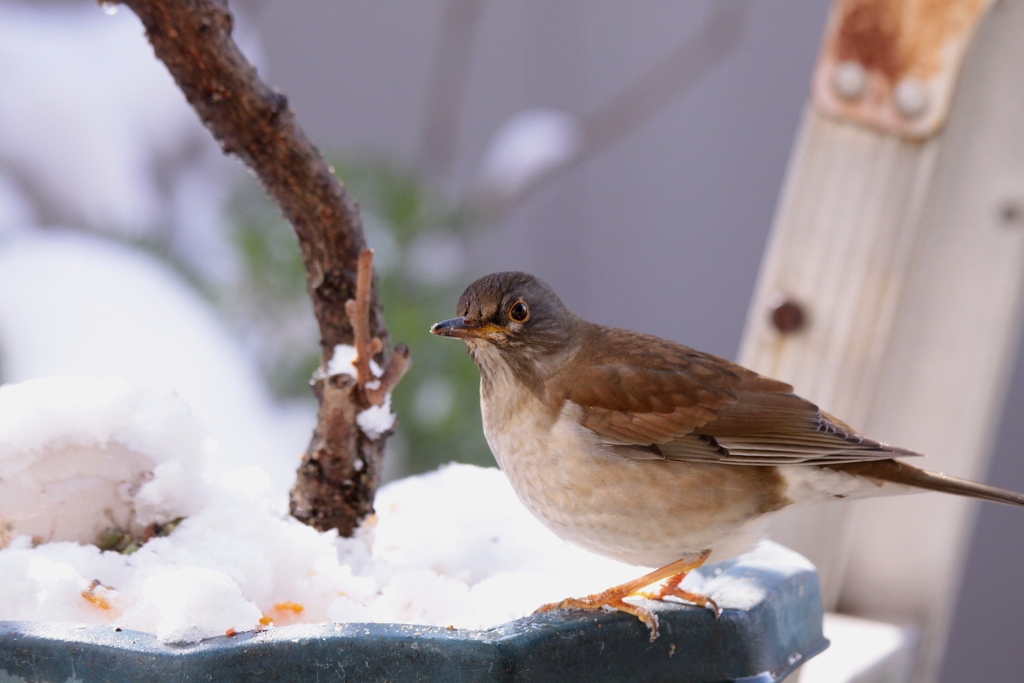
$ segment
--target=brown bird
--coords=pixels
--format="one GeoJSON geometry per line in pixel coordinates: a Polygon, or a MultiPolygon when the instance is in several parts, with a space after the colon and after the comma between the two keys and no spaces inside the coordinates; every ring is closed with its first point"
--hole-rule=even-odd
{"type": "Polygon", "coordinates": [[[464,341],[480,372],[483,428],[492,452],[522,503],[548,528],[573,545],[622,562],[661,569],[601,593],[542,606],[538,611],[569,607],[596,609],[607,605],[635,615],[650,626],[652,640],[658,635],[656,614],[622,599],[637,594],[657,599],[673,596],[719,611],[713,600],[678,588],[685,574],[709,560],[719,561],[748,551],[764,536],[766,516],[785,507],[825,501],[934,490],[1024,507],[1024,495],[918,468],[895,459],[920,454],[869,439],[794,393],[792,387],[720,358],[653,336],[589,323],[570,312],[547,284],[523,272],[502,272],[483,277],[469,286],[459,299],[456,318],[433,324],[431,333],[464,341]],[[643,588],[668,578],[656,594],[640,593],[643,588]]]}

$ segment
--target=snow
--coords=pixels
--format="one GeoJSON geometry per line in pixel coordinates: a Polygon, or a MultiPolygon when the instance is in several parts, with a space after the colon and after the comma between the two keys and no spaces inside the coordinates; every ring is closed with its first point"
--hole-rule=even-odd
{"type": "MultiPolygon", "coordinates": [[[[377,513],[366,520],[352,539],[317,531],[286,515],[284,499],[263,469],[251,464],[214,479],[203,476],[202,460],[213,456],[201,425],[173,395],[138,390],[114,378],[49,378],[0,387],[0,473],[6,486],[39,480],[7,479],[7,472],[37,468],[55,448],[64,454],[64,464],[83,458],[68,480],[117,479],[119,470],[110,463],[131,462],[147,481],[133,495],[111,494],[73,509],[59,508],[60,516],[109,521],[101,500],[121,502],[137,520],[167,521],[185,515],[169,534],[154,536],[130,554],[101,550],[81,537],[71,540],[32,538],[5,494],[2,515],[9,529],[0,539],[0,620],[96,622],[153,633],[166,642],[194,642],[206,637],[292,623],[370,621],[484,628],[525,616],[541,604],[569,596],[592,593],[633,578],[642,570],[590,554],[561,542],[522,507],[499,470],[456,464],[381,487],[375,502],[377,513]]],[[[761,597],[745,580],[731,584],[711,572],[705,578],[694,573],[683,586],[704,591],[725,607],[747,608],[761,597]]],[[[799,556],[770,544],[738,562],[755,566],[803,568],[799,556]]]]}
{"type": "Polygon", "coordinates": [[[357,355],[355,347],[350,345],[342,344],[337,344],[329,361],[327,367],[327,375],[331,376],[345,374],[355,378],[357,373],[354,365],[357,355]]]}
{"type": "MultiPolygon", "coordinates": [[[[354,378],[356,377],[356,370],[354,365],[357,355],[356,349],[353,346],[344,344],[337,344],[328,363],[327,370],[328,376],[342,374],[346,374],[354,378]]],[[[382,376],[382,370],[375,360],[370,359],[369,363],[371,371],[376,377],[382,376]]]]}
{"type": "Polygon", "coordinates": [[[230,630],[245,630],[247,626],[258,623],[262,615],[257,607],[245,598],[238,584],[222,572],[198,567],[187,567],[160,574],[147,581],[144,587],[141,611],[151,610],[159,615],[155,631],[156,636],[165,642],[194,642],[200,640],[208,633],[224,633],[230,630]],[[193,615],[195,605],[205,605],[204,609],[193,615]]]}
{"type": "Polygon", "coordinates": [[[0,387],[0,521],[10,534],[24,534],[40,541],[94,542],[105,528],[128,529],[191,514],[201,507],[201,493],[192,485],[202,461],[205,432],[184,405],[172,395],[151,395],[132,388],[121,378],[68,378],[54,377],[0,387]]]}
{"type": "Polygon", "coordinates": [[[183,403],[172,396],[153,396],[133,388],[124,380],[116,377],[97,378],[52,377],[32,380],[20,384],[0,386],[0,440],[6,447],[0,455],[0,472],[10,475],[3,467],[17,460],[9,449],[20,452],[27,457],[56,441],[66,445],[104,444],[116,440],[162,459],[170,453],[189,452],[202,432],[183,403]]]}
{"type": "Polygon", "coordinates": [[[391,410],[391,395],[388,391],[381,406],[372,406],[360,412],[356,418],[357,425],[370,439],[375,440],[394,427],[396,416],[391,410]]]}
{"type": "MultiPolygon", "coordinates": [[[[360,412],[356,418],[356,424],[370,439],[375,440],[394,427],[396,416],[391,410],[391,395],[388,391],[381,406],[372,406],[360,412]]],[[[331,376],[343,374],[356,378],[356,370],[354,365],[357,355],[356,349],[351,345],[337,344],[327,365],[327,375],[331,376]]],[[[378,379],[382,374],[382,369],[372,358],[369,363],[371,371],[378,379]]],[[[379,380],[372,380],[366,384],[371,389],[379,388],[379,380]]]]}

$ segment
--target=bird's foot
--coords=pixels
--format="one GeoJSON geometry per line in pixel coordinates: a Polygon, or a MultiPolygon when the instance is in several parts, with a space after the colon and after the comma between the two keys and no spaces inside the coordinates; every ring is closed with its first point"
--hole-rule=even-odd
{"type": "Polygon", "coordinates": [[[648,626],[650,630],[650,640],[654,641],[658,636],[658,617],[652,610],[623,601],[626,594],[613,594],[614,588],[603,592],[581,598],[568,598],[561,601],[543,605],[534,612],[539,613],[560,609],[585,609],[596,610],[606,606],[633,615],[648,626]]]}
{"type": "Polygon", "coordinates": [[[635,616],[648,626],[651,632],[650,640],[654,641],[658,636],[658,619],[656,614],[650,609],[624,601],[624,598],[634,595],[662,600],[669,595],[673,595],[713,610],[717,618],[719,611],[717,604],[709,598],[678,589],[678,585],[688,572],[704,563],[711,551],[702,552],[696,561],[685,559],[679,560],[632,581],[611,588],[602,592],[581,598],[568,598],[559,602],[544,604],[534,612],[539,613],[565,608],[600,609],[606,606],[635,616]],[[667,578],[667,582],[656,594],[640,593],[641,589],[667,578]]]}
{"type": "Polygon", "coordinates": [[[671,579],[655,592],[649,592],[639,593],[637,594],[649,599],[663,601],[669,596],[679,598],[687,602],[709,609],[714,613],[716,619],[720,617],[721,611],[716,602],[711,598],[695,593],[678,588],[678,581],[673,583],[671,579]]]}

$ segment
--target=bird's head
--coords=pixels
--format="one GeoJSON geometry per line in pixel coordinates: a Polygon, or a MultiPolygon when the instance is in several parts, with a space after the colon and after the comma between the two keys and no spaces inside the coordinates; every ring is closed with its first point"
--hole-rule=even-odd
{"type": "Polygon", "coordinates": [[[459,339],[466,343],[478,366],[495,351],[509,364],[515,366],[534,365],[566,351],[571,344],[574,329],[579,319],[567,309],[551,288],[537,277],[521,272],[500,272],[483,277],[471,284],[460,297],[457,308],[458,317],[434,324],[430,331],[436,335],[459,339]]]}

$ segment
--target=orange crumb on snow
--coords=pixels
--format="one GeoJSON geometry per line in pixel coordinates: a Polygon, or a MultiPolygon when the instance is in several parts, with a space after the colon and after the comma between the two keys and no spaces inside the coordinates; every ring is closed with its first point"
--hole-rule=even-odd
{"type": "Polygon", "coordinates": [[[98,580],[94,580],[88,589],[81,591],[81,596],[87,601],[93,605],[101,609],[108,610],[112,609],[112,606],[104,594],[108,592],[113,592],[113,590],[101,584],[98,580]]]}
{"type": "Polygon", "coordinates": [[[98,595],[93,594],[88,591],[82,591],[81,596],[95,606],[101,609],[107,610],[111,609],[110,603],[104,598],[98,595]]]}
{"type": "Polygon", "coordinates": [[[305,609],[303,605],[288,601],[277,603],[273,606],[273,610],[282,612],[287,611],[297,614],[301,613],[305,609]]]}
{"type": "Polygon", "coordinates": [[[229,637],[236,635],[236,630],[232,628],[230,628],[226,630],[225,635],[229,637]]]}
{"type": "Polygon", "coordinates": [[[268,614],[264,614],[260,620],[260,624],[267,626],[272,625],[281,626],[291,624],[299,621],[300,616],[305,610],[304,605],[289,601],[282,601],[273,605],[268,614]]]}

